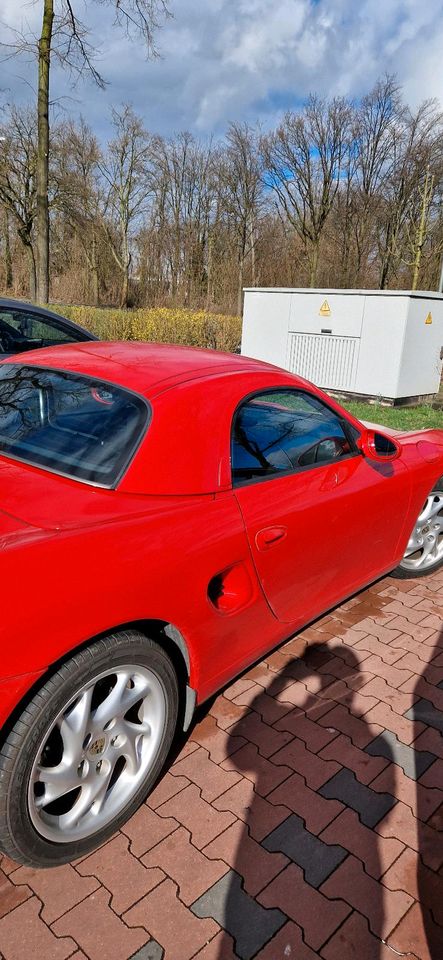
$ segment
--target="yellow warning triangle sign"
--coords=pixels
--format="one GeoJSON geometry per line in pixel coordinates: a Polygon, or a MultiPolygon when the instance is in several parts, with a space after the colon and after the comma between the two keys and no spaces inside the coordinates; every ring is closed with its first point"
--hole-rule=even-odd
{"type": "Polygon", "coordinates": [[[425,320],[425,324],[427,325],[432,324],[433,321],[431,312],[429,312],[425,320]]]}
{"type": "Polygon", "coordinates": [[[319,313],[320,316],[328,316],[328,318],[331,314],[331,310],[327,300],[325,299],[320,308],[319,313]]]}

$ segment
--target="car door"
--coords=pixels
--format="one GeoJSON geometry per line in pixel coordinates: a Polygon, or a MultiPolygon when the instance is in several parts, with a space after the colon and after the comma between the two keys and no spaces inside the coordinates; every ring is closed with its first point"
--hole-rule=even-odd
{"type": "Polygon", "coordinates": [[[382,464],[366,460],[355,445],[356,430],[310,391],[278,388],[254,394],[239,406],[233,419],[231,460],[234,492],[241,510],[257,572],[269,605],[280,620],[300,624],[308,621],[366,583],[392,568],[409,500],[409,474],[401,459],[382,464]]]}
{"type": "Polygon", "coordinates": [[[48,346],[53,346],[85,339],[81,333],[77,337],[75,328],[64,327],[64,323],[33,311],[14,307],[8,308],[0,307],[0,357],[48,346]]]}

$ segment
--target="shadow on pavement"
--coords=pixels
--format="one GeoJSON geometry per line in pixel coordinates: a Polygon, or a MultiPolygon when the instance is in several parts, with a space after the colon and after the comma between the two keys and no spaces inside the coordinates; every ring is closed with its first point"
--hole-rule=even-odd
{"type": "Polygon", "coordinates": [[[361,674],[358,659],[348,645],[331,643],[308,648],[303,659],[288,657],[284,669],[265,678],[266,686],[250,705],[254,712],[242,718],[228,731],[236,747],[229,759],[229,769],[236,770],[254,783],[250,804],[244,811],[245,833],[238,847],[233,868],[192,909],[199,916],[213,916],[228,934],[221,941],[217,960],[232,958],[232,936],[238,958],[249,960],[268,944],[262,955],[268,960],[313,959],[339,926],[342,959],[361,956],[361,960],[379,960],[382,954],[386,891],[380,883],[371,883],[371,901],[367,914],[373,935],[365,927],[365,943],[357,954],[356,927],[346,919],[352,911],[345,897],[354,876],[365,884],[361,861],[368,875],[377,881],[385,869],[379,851],[380,838],[373,828],[395,804],[396,790],[389,737],[375,736],[354,703],[356,692],[368,679],[361,674]],[[327,714],[338,705],[328,698],[328,688],[344,681],[350,691],[339,698],[349,710],[349,730],[343,722],[340,730],[334,728],[332,711],[329,727],[327,714]],[[269,727],[259,725],[264,738],[258,751],[249,745],[238,748],[238,737],[248,737],[248,728],[255,714],[269,727]],[[287,859],[277,865],[277,875],[262,882],[265,852],[283,854],[287,859]],[[273,731],[287,731],[288,741],[274,753],[266,747],[268,729],[270,742],[273,731]],[[373,791],[364,783],[383,770],[383,792],[373,791]],[[285,700],[285,689],[300,680],[296,706],[285,700]],[[273,771],[290,767],[293,772],[275,787],[273,771]],[[358,780],[352,769],[354,756],[360,764],[358,780]],[[358,741],[362,749],[355,748],[355,721],[358,717],[358,741]],[[365,775],[365,766],[377,773],[365,775]],[[329,767],[323,759],[334,759],[329,767]],[[336,749],[328,747],[335,741],[336,749]]]}
{"type": "MultiPolygon", "coordinates": [[[[417,789],[417,813],[418,847],[420,854],[417,860],[417,884],[424,931],[426,936],[429,960],[443,960],[443,875],[437,874],[426,866],[423,860],[428,860],[430,842],[428,824],[432,825],[439,833],[439,844],[443,866],[443,802],[430,819],[426,809],[422,792],[417,789]]],[[[433,761],[426,771],[422,770],[421,759],[425,751],[440,748],[440,757],[443,757],[443,711],[436,706],[429,697],[434,689],[443,691],[443,681],[435,683],[436,667],[433,662],[435,657],[439,657],[440,669],[443,664],[443,631],[429,661],[417,681],[414,692],[418,699],[408,714],[415,726],[414,739],[417,784],[422,776],[426,786],[439,788],[443,791],[443,783],[442,762],[436,764],[436,773],[433,769],[433,761]],[[428,691],[425,684],[429,684],[428,691]]]]}

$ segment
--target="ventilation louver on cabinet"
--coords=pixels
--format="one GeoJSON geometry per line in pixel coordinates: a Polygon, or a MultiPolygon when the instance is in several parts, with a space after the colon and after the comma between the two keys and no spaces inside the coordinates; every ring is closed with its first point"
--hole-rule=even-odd
{"type": "Polygon", "coordinates": [[[353,390],[355,383],[357,368],[359,344],[359,338],[324,334],[289,333],[288,340],[288,366],[289,370],[311,381],[319,387],[326,387],[330,389],[353,390]]]}

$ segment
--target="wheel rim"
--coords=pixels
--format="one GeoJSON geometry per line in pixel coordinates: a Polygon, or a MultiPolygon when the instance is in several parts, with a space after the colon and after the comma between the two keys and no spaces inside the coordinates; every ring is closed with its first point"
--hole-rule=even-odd
{"type": "Polygon", "coordinates": [[[443,558],[443,491],[434,491],[428,497],[422,509],[410,538],[401,564],[402,568],[417,571],[423,570],[434,565],[443,558]]]}
{"type": "Polygon", "coordinates": [[[156,761],[166,726],[167,702],[163,684],[152,671],[139,665],[123,665],[99,674],[82,686],[63,708],[47,731],[38,749],[29,780],[28,803],[30,818],[37,832],[50,841],[62,843],[84,839],[98,832],[120,813],[134,797],[156,761]]]}

